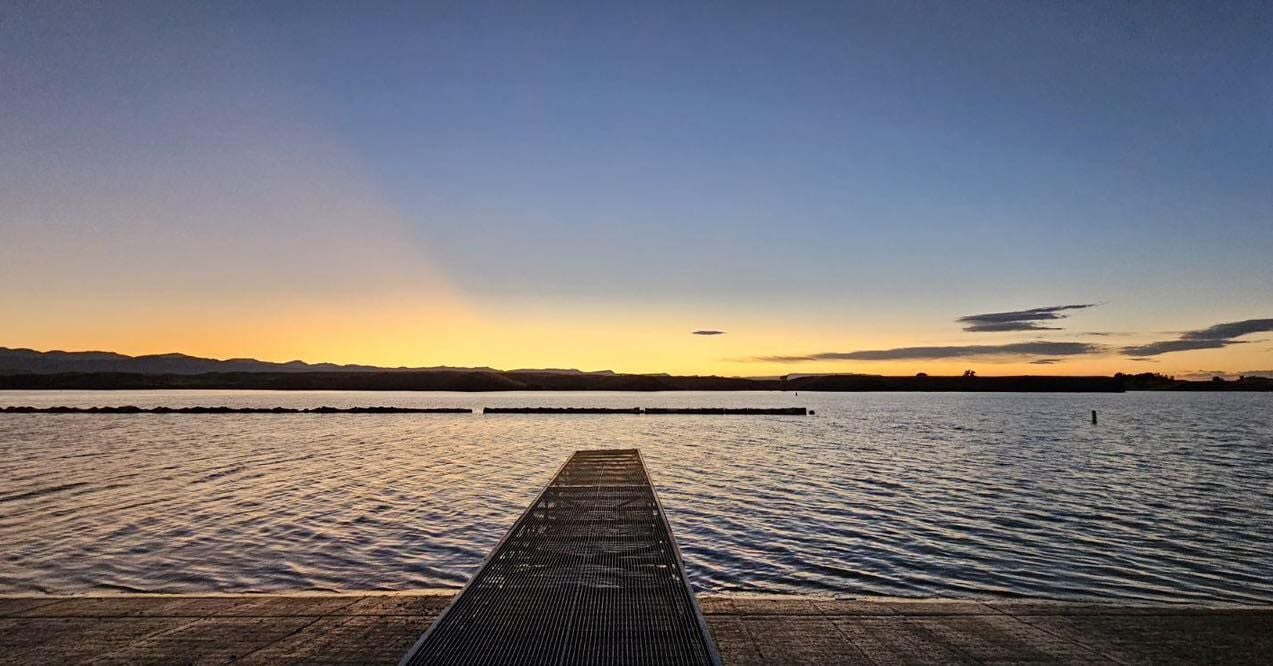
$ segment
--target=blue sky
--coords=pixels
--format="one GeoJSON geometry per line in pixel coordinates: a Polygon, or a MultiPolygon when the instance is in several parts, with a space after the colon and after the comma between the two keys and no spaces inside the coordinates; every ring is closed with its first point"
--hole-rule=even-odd
{"type": "MultiPolygon", "coordinates": [[[[986,5],[979,11],[925,8],[785,11],[745,10],[727,2],[713,10],[654,12],[644,15],[572,8],[540,12],[392,12],[333,31],[328,20],[302,17],[296,47],[335,120],[389,188],[434,233],[464,249],[457,270],[491,256],[487,234],[527,234],[535,250],[566,261],[580,251],[575,234],[677,252],[683,240],[729,236],[723,264],[737,268],[779,253],[820,266],[851,252],[873,272],[913,247],[917,258],[947,263],[966,249],[996,259],[1066,257],[1064,270],[1086,272],[1108,257],[1101,244],[1133,256],[1148,244],[1163,262],[1189,263],[1200,249],[1215,259],[1256,259],[1270,241],[1273,170],[1273,50],[1268,27],[1251,22],[1252,12],[1058,11],[986,5]],[[428,224],[437,209],[476,219],[470,225],[428,224]]],[[[588,290],[608,286],[544,272],[555,288],[588,290]]],[[[489,260],[518,262],[521,247],[489,260]]],[[[644,284],[644,276],[624,276],[618,286],[644,284]]]]}
{"type": "MultiPolygon", "coordinates": [[[[313,260],[342,254],[350,239],[386,238],[384,281],[410,282],[421,263],[475,318],[463,326],[507,329],[507,313],[631,329],[624,315],[688,329],[740,325],[766,331],[750,354],[771,356],[924,344],[987,343],[950,323],[962,315],[1092,301],[1090,327],[1154,337],[1273,315],[1273,13],[1260,3],[881,3],[661,5],[422,3],[210,3],[19,3],[0,13],[0,73],[15,82],[4,118],[2,167],[25,172],[0,182],[14,202],[10,251],[29,283],[42,283],[36,249],[75,266],[124,263],[153,274],[168,245],[217,235],[248,218],[295,220],[301,213],[272,209],[268,191],[375,203],[376,215],[333,214],[306,244],[313,260]],[[131,232],[100,234],[109,251],[68,250],[58,239],[31,240],[55,217],[66,231],[96,225],[85,212],[130,192],[158,202],[147,212],[120,209],[116,219],[131,232]],[[234,221],[210,212],[226,200],[239,200],[248,183],[268,183],[234,221]],[[118,239],[131,234],[157,244],[152,251],[118,239]],[[68,190],[84,199],[74,213],[63,209],[68,190]]],[[[255,285],[287,285],[267,254],[230,248],[218,264],[254,267],[255,285]]],[[[73,298],[54,288],[23,306],[58,311],[57,322],[75,322],[73,298]]],[[[710,351],[690,339],[684,355],[713,370],[745,349],[710,351]]],[[[14,344],[91,343],[33,328],[14,344]]],[[[1242,363],[1273,363],[1243,345],[1242,363]]],[[[191,276],[190,297],[205,297],[205,284],[191,276]]],[[[357,358],[355,337],[340,347],[357,358]]]]}

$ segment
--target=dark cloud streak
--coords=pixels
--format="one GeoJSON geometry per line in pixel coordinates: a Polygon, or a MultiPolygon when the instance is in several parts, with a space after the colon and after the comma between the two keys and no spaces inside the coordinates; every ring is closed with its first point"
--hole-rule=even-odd
{"type": "Polygon", "coordinates": [[[1177,339],[1151,342],[1145,344],[1128,346],[1121,349],[1122,353],[1129,356],[1146,357],[1182,351],[1223,348],[1235,344],[1247,343],[1234,338],[1256,333],[1273,331],[1273,318],[1264,318],[1217,324],[1204,329],[1184,332],[1177,339]]]}
{"type": "Polygon", "coordinates": [[[807,355],[789,356],[762,356],[753,358],[757,361],[778,362],[843,361],[935,360],[956,358],[987,357],[1074,356],[1100,353],[1106,350],[1103,346],[1080,342],[1061,342],[1038,341],[998,345],[937,346],[929,347],[907,347],[882,350],[865,350],[846,352],[826,352],[807,355]]]}
{"type": "Polygon", "coordinates": [[[692,335],[709,336],[722,335],[726,333],[725,331],[709,329],[705,329],[703,330],[698,330],[692,331],[692,335]]]}
{"type": "Polygon", "coordinates": [[[1095,307],[1097,303],[1048,306],[1017,311],[976,314],[958,318],[956,322],[966,325],[963,330],[970,332],[996,332],[1019,331],[1060,330],[1060,328],[1044,326],[1036,322],[1054,321],[1065,318],[1069,315],[1061,314],[1066,311],[1095,307]]]}
{"type": "Polygon", "coordinates": [[[964,327],[963,331],[972,332],[992,332],[1062,330],[1060,327],[1043,326],[1034,322],[992,322],[975,324],[964,327]]]}
{"type": "Polygon", "coordinates": [[[1267,319],[1254,319],[1218,324],[1201,330],[1182,333],[1181,338],[1187,340],[1215,340],[1235,338],[1254,333],[1273,331],[1273,318],[1267,319]]]}
{"type": "Polygon", "coordinates": [[[1222,348],[1234,344],[1241,344],[1241,341],[1231,340],[1193,340],[1177,339],[1179,340],[1158,341],[1140,345],[1129,346],[1122,349],[1122,353],[1129,356],[1146,357],[1181,351],[1222,348]]]}

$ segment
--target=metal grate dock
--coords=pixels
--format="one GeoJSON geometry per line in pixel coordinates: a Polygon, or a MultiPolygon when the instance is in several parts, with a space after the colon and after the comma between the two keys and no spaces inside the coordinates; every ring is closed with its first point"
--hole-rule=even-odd
{"type": "Polygon", "coordinates": [[[503,538],[465,588],[404,657],[400,664],[720,664],[719,656],[687,580],[679,551],[637,449],[576,451],[503,538]]]}

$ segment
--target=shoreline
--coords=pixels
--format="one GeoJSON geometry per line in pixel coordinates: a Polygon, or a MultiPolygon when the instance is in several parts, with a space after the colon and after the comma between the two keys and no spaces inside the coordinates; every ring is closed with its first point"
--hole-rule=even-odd
{"type": "MultiPolygon", "coordinates": [[[[837,386],[799,387],[759,386],[755,387],[709,386],[634,387],[620,386],[556,386],[470,387],[436,386],[428,384],[385,385],[374,383],[279,385],[264,383],[225,383],[215,382],[190,384],[153,382],[126,382],[122,383],[81,381],[60,382],[15,380],[13,376],[0,375],[0,392],[71,392],[196,391],[330,392],[423,392],[469,394],[498,393],[639,393],[643,394],[680,393],[786,393],[806,392],[813,394],[874,393],[1008,393],[1033,394],[1207,393],[1273,393],[1273,381],[1243,382],[1232,380],[1222,383],[1182,380],[1167,386],[1086,386],[1050,387],[1038,382],[982,384],[934,383],[922,386],[887,383],[855,382],[837,386]]],[[[1021,378],[1005,377],[989,377],[977,379],[1013,380],[1021,378]]],[[[1044,376],[1030,379],[1049,379],[1044,376]]]]}
{"type": "MultiPolygon", "coordinates": [[[[128,390],[132,389],[163,390],[214,389],[417,391],[491,392],[496,391],[624,391],[647,392],[670,391],[776,391],[873,392],[877,391],[962,392],[1056,392],[1119,393],[1129,388],[1120,377],[1023,375],[1019,376],[955,376],[811,375],[764,379],[737,377],[664,375],[433,370],[345,372],[209,372],[190,374],[119,372],[71,372],[36,374],[0,374],[0,390],[128,390]]],[[[1224,388],[1273,389],[1273,380],[1250,382],[1226,382],[1224,388]]],[[[1220,384],[1172,381],[1172,385],[1218,389],[1220,384]]]]}

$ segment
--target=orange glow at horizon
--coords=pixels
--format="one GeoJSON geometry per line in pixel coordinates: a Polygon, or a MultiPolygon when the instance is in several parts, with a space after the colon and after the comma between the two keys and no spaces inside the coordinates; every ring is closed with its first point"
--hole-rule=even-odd
{"type": "Polygon", "coordinates": [[[3,345],[72,351],[99,350],[135,355],[175,352],[215,358],[255,358],[266,361],[303,361],[415,367],[572,368],[637,373],[706,374],[737,376],[832,373],[957,375],[970,368],[982,375],[1108,375],[1118,372],[1153,372],[1181,374],[1212,370],[1232,372],[1261,364],[1261,350],[1225,349],[1163,355],[1153,362],[1135,362],[1113,353],[1078,357],[1040,366],[1021,359],[967,358],[925,360],[772,362],[755,360],[757,352],[799,353],[826,350],[884,349],[909,346],[924,338],[915,330],[895,338],[772,324],[735,315],[733,331],[720,336],[690,336],[693,312],[626,311],[631,320],[563,310],[511,311],[475,309],[454,295],[425,298],[402,295],[367,301],[351,298],[279,304],[268,307],[252,302],[237,310],[132,305],[115,317],[78,318],[76,312],[55,312],[46,318],[28,318],[8,327],[3,345]]]}

